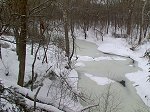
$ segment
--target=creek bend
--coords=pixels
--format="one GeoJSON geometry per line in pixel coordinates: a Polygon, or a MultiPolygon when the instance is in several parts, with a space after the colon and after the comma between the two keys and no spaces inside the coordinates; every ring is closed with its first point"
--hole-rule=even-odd
{"type": "MultiPolygon", "coordinates": [[[[112,60],[106,60],[108,59],[96,61],[95,60],[91,61],[84,61],[80,60],[79,63],[82,63],[86,66],[82,66],[76,67],[77,73],[78,71],[79,77],[78,88],[83,92],[87,94],[97,102],[99,102],[98,99],[101,101],[103,94],[108,93],[108,88],[110,87],[111,97],[113,96],[113,99],[111,99],[110,105],[114,104],[112,103],[121,104],[117,107],[121,110],[116,112],[133,112],[141,107],[145,107],[146,109],[146,106],[142,100],[137,94],[135,88],[132,84],[134,82],[129,81],[125,76],[126,75],[124,74],[138,72],[136,71],[141,70],[137,65],[137,63],[133,63],[133,60],[129,58],[122,57],[113,55],[105,54],[97,50],[97,46],[93,43],[82,40],[80,40],[76,39],[76,43],[78,46],[77,51],[77,55],[82,56],[88,56],[93,58],[94,59],[101,57],[108,57],[112,60]],[[114,81],[111,85],[111,86],[108,85],[110,84],[102,85],[98,84],[95,80],[93,80],[85,74],[90,74],[95,77],[99,78],[100,77],[106,77],[114,81]],[[126,87],[117,82],[120,81],[124,80],[126,84],[126,87]],[[116,58],[120,58],[119,60],[116,58]]],[[[91,111],[94,112],[102,112],[105,110],[101,110],[95,109],[97,110],[91,111]]],[[[100,105],[101,109],[106,107],[103,106],[103,101],[100,105]]],[[[88,105],[82,102],[81,101],[82,105],[88,105]]]]}

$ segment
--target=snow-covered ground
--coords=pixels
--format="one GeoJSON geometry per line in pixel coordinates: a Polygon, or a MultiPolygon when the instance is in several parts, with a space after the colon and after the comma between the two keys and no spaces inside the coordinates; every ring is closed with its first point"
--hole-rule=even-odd
{"type": "Polygon", "coordinates": [[[138,67],[142,68],[143,71],[139,71],[134,73],[130,73],[126,74],[126,76],[129,80],[133,81],[133,85],[134,85],[137,91],[137,93],[142,99],[146,105],[150,106],[150,90],[147,88],[150,88],[150,82],[148,80],[150,73],[148,72],[149,68],[149,65],[147,65],[148,61],[149,60],[143,57],[146,50],[148,50],[150,47],[150,43],[148,43],[148,42],[140,46],[134,51],[130,50],[131,46],[129,45],[128,44],[125,39],[118,39],[112,38],[109,34],[108,36],[104,38],[104,42],[97,43],[98,47],[99,50],[104,52],[111,53],[123,56],[127,56],[133,59],[138,62],[138,67]],[[136,85],[138,86],[135,86],[136,85]]]}
{"type": "MultiPolygon", "coordinates": [[[[136,61],[138,62],[138,66],[143,69],[143,71],[139,71],[135,73],[130,73],[126,74],[126,76],[129,80],[133,81],[133,86],[135,86],[138,95],[142,98],[146,105],[150,106],[150,100],[149,102],[150,94],[150,82],[148,81],[147,81],[150,74],[148,71],[149,66],[147,65],[148,61],[149,60],[143,57],[143,56],[146,50],[150,48],[150,43],[146,43],[140,46],[134,51],[130,50],[130,46],[125,39],[117,38],[113,38],[111,34],[106,35],[105,34],[104,39],[103,43],[100,38],[98,41],[95,37],[95,36],[94,32],[89,30],[87,39],[86,40],[94,43],[97,44],[99,50],[103,52],[115,54],[130,57],[136,61]]],[[[61,55],[62,56],[54,54],[56,53],[56,52],[60,54],[61,51],[58,51],[57,47],[51,46],[49,50],[48,51],[48,57],[49,61],[48,63],[44,63],[42,64],[43,49],[40,49],[39,53],[38,54],[38,58],[35,65],[35,71],[38,75],[37,81],[42,81],[43,85],[39,93],[39,98],[46,99],[45,101],[47,102],[54,101],[50,103],[54,103],[59,101],[57,100],[61,96],[57,95],[54,100],[54,96],[47,98],[48,89],[49,89],[52,82],[50,79],[46,78],[48,73],[44,72],[48,70],[50,66],[52,66],[51,70],[58,74],[65,72],[67,72],[69,78],[68,82],[73,85],[74,88],[77,89],[77,85],[78,75],[76,71],[75,70],[69,71],[68,72],[65,68],[66,64],[65,57],[61,55]]],[[[2,48],[2,60],[0,60],[0,82],[4,82],[7,87],[14,85],[16,87],[17,87],[18,71],[19,62],[18,62],[16,53],[13,50],[15,49],[15,45],[11,44],[9,48],[7,49],[2,48]],[[8,73],[8,76],[5,75],[8,73]]],[[[91,61],[110,60],[125,60],[122,58],[117,57],[119,58],[101,57],[95,58],[87,56],[79,56],[78,54],[78,61],[75,66],[86,66],[81,62],[84,61],[91,61]]],[[[27,46],[27,55],[25,82],[27,82],[30,78],[31,80],[31,68],[34,57],[30,55],[30,46],[27,46]]],[[[103,85],[108,84],[115,81],[113,81],[105,77],[95,77],[94,75],[88,74],[84,74],[91,79],[96,81],[98,85],[103,85]]],[[[70,100],[67,96],[67,100],[62,100],[62,103],[68,106],[74,110],[79,110],[81,107],[81,105],[77,103],[76,104],[70,103],[70,100]]],[[[79,31],[76,35],[80,39],[84,39],[84,34],[79,31]]],[[[37,90],[36,88],[35,91],[31,94],[35,94],[37,90]]],[[[29,103],[33,105],[32,102],[26,101],[29,103]]],[[[56,87],[54,91],[57,91],[56,87]]],[[[28,93],[29,89],[26,90],[28,90],[26,94],[28,93]]],[[[48,108],[48,106],[45,107],[48,108]]]]}
{"type": "MultiPolygon", "coordinates": [[[[98,47],[98,51],[99,50],[106,53],[114,54],[122,56],[129,57],[138,62],[138,67],[139,67],[143,70],[133,73],[129,73],[125,75],[129,80],[133,82],[133,86],[136,88],[137,92],[137,93],[142,99],[146,105],[150,106],[150,82],[148,81],[149,75],[150,77],[150,72],[148,72],[150,66],[147,64],[149,60],[147,58],[143,57],[146,50],[150,49],[150,42],[146,42],[143,44],[137,47],[135,51],[130,50],[131,46],[132,45],[129,45],[126,39],[120,38],[115,38],[110,34],[105,35],[104,37],[104,41],[102,42],[100,38],[98,39],[94,37],[96,37],[94,33],[94,31],[90,30],[86,32],[88,36],[86,40],[87,41],[95,43],[98,47]]],[[[95,60],[97,61],[103,59],[108,59],[109,61],[109,58],[101,58],[93,59],[92,57],[84,56],[79,56],[79,60],[82,61],[86,61],[84,60],[90,61],[95,60]]],[[[78,33],[76,34],[78,38],[79,39],[84,40],[84,36],[82,33],[78,33]]],[[[95,79],[92,75],[87,75],[91,78],[93,78],[95,79]]],[[[100,79],[99,81],[103,80],[104,79],[100,79]]],[[[104,81],[106,81],[105,78],[104,81]]],[[[97,80],[96,83],[98,80],[97,78],[97,80]]],[[[79,30],[78,32],[80,32],[79,30]]],[[[121,60],[120,58],[119,60],[121,60]]]]}
{"type": "Polygon", "coordinates": [[[94,76],[90,74],[85,73],[85,76],[89,77],[90,79],[95,81],[98,85],[104,85],[109,84],[114,82],[116,81],[111,80],[106,77],[100,77],[94,76]]]}
{"type": "MultiPolygon", "coordinates": [[[[74,102],[71,96],[67,95],[67,90],[65,90],[65,88],[61,90],[60,87],[62,86],[60,82],[60,80],[56,80],[51,78],[51,70],[59,76],[60,74],[63,75],[66,80],[72,87],[72,91],[77,92],[78,92],[77,87],[78,73],[74,70],[66,69],[65,66],[67,65],[67,61],[63,52],[58,48],[56,46],[50,45],[47,54],[48,63],[44,62],[43,64],[42,62],[44,54],[44,49],[42,48],[39,49],[35,65],[35,74],[37,74],[37,78],[35,83],[34,84],[34,91],[32,92],[29,85],[27,88],[21,87],[17,85],[19,66],[19,64],[15,50],[15,44],[11,44],[8,42],[1,41],[2,46],[3,45],[8,45],[8,47],[6,48],[2,48],[2,60],[0,60],[0,83],[3,83],[5,87],[11,87],[11,86],[19,89],[19,93],[20,92],[33,98],[36,93],[36,92],[40,86],[42,86],[38,94],[37,99],[38,99],[46,104],[41,104],[37,103],[38,107],[44,108],[55,112],[59,112],[57,108],[67,108],[64,110],[73,111],[71,112],[76,111],[81,109],[82,107],[79,102],[74,102]],[[64,89],[66,93],[60,93],[64,91],[64,89]],[[53,105],[45,105],[47,104],[51,104],[53,105]],[[70,109],[72,110],[67,110],[70,109]]],[[[31,46],[27,45],[26,61],[26,65],[25,78],[24,79],[26,84],[29,80],[31,80],[32,72],[32,64],[34,59],[34,55],[31,55],[31,46]]],[[[32,107],[34,106],[34,102],[30,101],[26,98],[26,103],[32,107]]],[[[35,53],[38,46],[36,44],[34,47],[34,51],[35,53]]],[[[11,37],[11,42],[13,39],[13,37],[11,37]]]]}

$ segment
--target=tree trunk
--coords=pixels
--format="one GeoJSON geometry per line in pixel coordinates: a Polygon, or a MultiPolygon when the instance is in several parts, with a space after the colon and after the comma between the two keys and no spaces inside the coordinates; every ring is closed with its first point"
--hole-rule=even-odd
{"type": "Polygon", "coordinates": [[[66,47],[65,45],[66,56],[68,57],[68,61],[69,61],[70,51],[69,39],[68,32],[68,3],[69,1],[68,0],[64,0],[64,6],[63,15],[64,23],[65,37],[65,43],[66,47]]]}
{"type": "Polygon", "coordinates": [[[106,23],[107,27],[106,32],[108,35],[110,23],[110,16],[109,12],[110,14],[109,7],[109,1],[108,0],[106,1],[107,7],[107,19],[106,23]]]}
{"type": "Polygon", "coordinates": [[[33,55],[34,49],[34,44],[33,39],[32,37],[31,44],[31,55],[33,55]]]}
{"type": "Polygon", "coordinates": [[[72,53],[71,53],[69,61],[70,60],[71,60],[74,54],[75,50],[75,42],[74,29],[74,25],[72,21],[72,19],[70,24],[71,26],[71,34],[73,42],[72,45],[72,53]]]}
{"type": "Polygon", "coordinates": [[[143,28],[144,32],[144,38],[145,38],[148,31],[148,26],[149,28],[148,22],[146,26],[144,30],[143,28]]]}
{"type": "Polygon", "coordinates": [[[141,19],[140,30],[140,34],[138,42],[138,44],[141,44],[142,39],[143,35],[143,30],[144,18],[144,13],[147,2],[147,1],[148,0],[144,1],[144,4],[142,8],[142,13],[141,17],[142,15],[141,19]]]}
{"type": "Polygon", "coordinates": [[[86,28],[86,24],[84,22],[83,27],[84,35],[85,39],[87,39],[87,35],[86,28]]]}
{"type": "Polygon", "coordinates": [[[20,26],[21,31],[20,32],[19,47],[19,61],[20,61],[19,65],[19,69],[18,82],[17,84],[21,86],[23,86],[24,82],[25,68],[26,52],[26,40],[27,32],[27,28],[26,21],[27,23],[27,19],[26,15],[27,17],[27,12],[26,7],[27,9],[26,5],[27,7],[27,0],[20,0],[19,3],[20,1],[19,5],[20,5],[19,9],[20,8],[21,21],[20,26]]]}
{"type": "Polygon", "coordinates": [[[132,17],[133,19],[132,15],[133,17],[133,13],[135,2],[137,0],[133,0],[130,4],[130,2],[128,2],[129,7],[128,5],[128,12],[129,10],[127,21],[127,32],[128,36],[130,36],[132,27],[132,17]]]}
{"type": "Polygon", "coordinates": [[[130,11],[128,16],[127,23],[127,33],[130,37],[131,32],[131,28],[132,20],[132,11],[130,11]]]}
{"type": "Polygon", "coordinates": [[[16,40],[16,52],[18,56],[18,62],[19,60],[19,28],[16,26],[15,25],[14,32],[16,40]]]}
{"type": "Polygon", "coordinates": [[[39,50],[40,46],[40,42],[34,56],[34,60],[32,64],[32,80],[31,87],[31,91],[33,91],[33,86],[35,79],[35,75],[34,77],[35,72],[34,71],[35,63],[37,58],[37,54],[39,50]]]}
{"type": "Polygon", "coordinates": [[[2,57],[1,48],[1,42],[0,44],[0,58],[2,61],[2,57]]]}

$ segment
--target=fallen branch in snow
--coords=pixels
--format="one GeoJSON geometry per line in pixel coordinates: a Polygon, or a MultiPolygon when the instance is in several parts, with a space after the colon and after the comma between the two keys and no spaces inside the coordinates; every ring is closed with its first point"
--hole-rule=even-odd
{"type": "Polygon", "coordinates": [[[104,52],[100,51],[103,53],[109,55],[120,56],[120,57],[129,58],[129,56],[125,56],[117,54],[104,52]]]}
{"type": "MultiPolygon", "coordinates": [[[[46,99],[48,99],[46,97],[45,98],[40,98],[41,96],[38,97],[38,96],[36,96],[36,94],[34,95],[34,93],[33,93],[31,91],[25,94],[25,92],[24,91],[22,91],[24,89],[22,88],[22,90],[20,90],[19,88],[17,88],[19,90],[17,92],[26,98],[31,101],[30,102],[33,102],[33,107],[35,105],[35,102],[36,102],[36,107],[38,107],[38,105],[45,105],[46,107],[52,107],[56,109],[59,110],[59,109],[57,109],[57,107],[55,107],[53,104],[46,102],[46,99]],[[44,99],[45,99],[45,102],[44,99]],[[35,98],[36,97],[36,98],[35,98]],[[42,99],[43,99],[43,100],[42,99]]],[[[59,112],[59,111],[49,110],[49,111],[59,112]]],[[[60,111],[62,111],[60,110],[60,111]]]]}
{"type": "MultiPolygon", "coordinates": [[[[38,97],[38,93],[40,89],[37,89],[39,90],[35,93],[31,91],[30,90],[16,85],[17,86],[13,85],[13,86],[9,88],[4,86],[3,87],[2,91],[3,89],[3,91],[6,90],[14,96],[18,98],[20,98],[20,97],[24,99],[23,102],[22,99],[21,99],[16,100],[16,104],[21,106],[22,107],[27,110],[31,110],[29,109],[32,108],[34,109],[35,103],[36,101],[36,109],[39,109],[44,110],[50,112],[64,112],[51,104],[46,102],[47,97],[46,99],[45,97],[42,101],[42,98],[40,98],[41,96],[38,97]],[[20,101],[18,100],[22,100],[20,101]]],[[[11,97],[10,97],[8,101],[9,101],[11,97]]],[[[32,112],[34,110],[30,111],[32,112]]],[[[2,98],[1,96],[0,98],[2,98]]]]}
{"type": "MultiPolygon", "coordinates": [[[[50,111],[55,112],[74,112],[71,108],[67,107],[63,107],[62,109],[56,108],[59,106],[55,104],[53,104],[49,102],[47,97],[37,96],[36,101],[36,107],[39,108],[37,107],[42,106],[43,107],[44,105],[44,110],[46,106],[47,107],[47,111],[49,111],[52,112],[50,111]],[[53,110],[51,110],[49,109],[53,108],[53,110]],[[54,110],[58,109],[57,110],[57,111],[54,110]],[[50,106],[51,108],[49,108],[50,106]]],[[[17,92],[19,93],[25,97],[25,98],[29,99],[30,102],[33,102],[32,106],[33,105],[34,107],[34,97],[33,99],[34,95],[35,94],[28,92],[26,95],[22,90],[17,92]]]]}
{"type": "MultiPolygon", "coordinates": [[[[50,112],[65,112],[61,110],[60,110],[57,108],[51,105],[50,105],[39,103],[37,101],[36,105],[36,109],[35,112],[36,112],[37,109],[38,111],[38,108],[43,111],[50,112]]],[[[30,100],[26,102],[30,104],[31,105],[27,105],[31,108],[34,106],[34,102],[30,100]]],[[[32,111],[31,110],[31,112],[32,112],[32,111]]]]}
{"type": "Polygon", "coordinates": [[[79,111],[77,112],[82,112],[91,108],[93,108],[99,106],[99,104],[94,104],[96,105],[90,105],[85,107],[79,111]]]}
{"type": "MultiPolygon", "coordinates": [[[[62,80],[63,80],[64,83],[66,87],[70,92],[72,94],[74,94],[72,95],[76,97],[76,98],[80,98],[82,101],[87,102],[85,97],[81,95],[81,94],[77,92],[78,91],[74,89],[68,81],[67,79],[70,77],[66,78],[65,75],[59,74],[58,76],[53,70],[54,73],[53,74],[58,78],[62,80]]],[[[77,100],[79,99],[75,99],[77,100]]],[[[51,68],[51,67],[50,66],[50,68],[51,68]]]]}
{"type": "Polygon", "coordinates": [[[28,112],[28,110],[26,106],[24,98],[18,94],[14,91],[13,91],[11,87],[9,88],[4,87],[4,86],[0,81],[0,111],[10,110],[9,111],[15,110],[17,109],[18,111],[25,110],[23,111],[28,112]],[[7,103],[9,106],[10,107],[7,107],[7,103]]]}
{"type": "Polygon", "coordinates": [[[112,53],[103,52],[101,51],[103,53],[108,55],[112,55],[122,57],[131,59],[133,64],[135,63],[135,60],[133,59],[129,56],[125,56],[112,53]]]}
{"type": "Polygon", "coordinates": [[[135,60],[133,59],[129,56],[130,57],[126,57],[131,59],[133,64],[135,63],[135,60]]]}
{"type": "Polygon", "coordinates": [[[2,40],[8,42],[15,44],[17,43],[15,41],[11,41],[6,39],[3,37],[1,37],[0,40],[2,40]]]}
{"type": "MultiPolygon", "coordinates": [[[[78,93],[76,93],[78,92],[74,90],[72,86],[71,88],[71,86],[66,79],[67,78],[64,78],[60,73],[60,78],[62,78],[68,88],[72,93],[83,101],[86,102],[86,99],[78,93]]],[[[59,77],[58,75],[57,77],[59,77]]]]}

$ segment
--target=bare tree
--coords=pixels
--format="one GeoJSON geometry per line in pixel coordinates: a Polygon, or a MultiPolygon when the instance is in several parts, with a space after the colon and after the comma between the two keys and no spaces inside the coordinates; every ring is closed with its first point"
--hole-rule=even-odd
{"type": "Polygon", "coordinates": [[[19,45],[19,70],[18,81],[18,85],[23,86],[24,82],[25,68],[26,52],[26,45],[27,29],[27,4],[28,0],[19,0],[21,1],[17,1],[19,2],[20,16],[20,30],[19,45]]]}
{"type": "Polygon", "coordinates": [[[144,2],[144,4],[142,8],[141,16],[141,20],[140,24],[141,22],[140,27],[140,33],[139,37],[138,44],[140,44],[142,40],[142,38],[144,35],[143,36],[143,32],[144,18],[144,13],[147,2],[147,0],[142,1],[144,2]]]}

